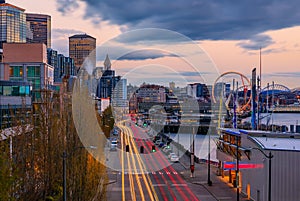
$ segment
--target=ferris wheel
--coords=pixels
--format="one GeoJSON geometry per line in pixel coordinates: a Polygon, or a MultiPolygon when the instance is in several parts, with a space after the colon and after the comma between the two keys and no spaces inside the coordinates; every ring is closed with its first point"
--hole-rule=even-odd
{"type": "Polygon", "coordinates": [[[223,102],[227,110],[230,111],[233,107],[234,103],[237,107],[236,110],[238,113],[242,113],[250,110],[251,98],[251,84],[250,79],[249,79],[244,75],[238,72],[230,71],[222,74],[216,79],[212,87],[212,99],[214,103],[221,102],[223,102]]]}

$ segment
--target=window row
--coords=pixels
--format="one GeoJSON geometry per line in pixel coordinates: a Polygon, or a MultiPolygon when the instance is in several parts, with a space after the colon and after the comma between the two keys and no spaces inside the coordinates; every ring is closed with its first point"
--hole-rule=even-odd
{"type": "MultiPolygon", "coordinates": [[[[10,78],[22,78],[23,76],[23,66],[10,66],[9,70],[9,74],[10,78]]],[[[38,66],[27,66],[26,70],[27,74],[27,76],[28,78],[33,77],[40,77],[41,73],[40,72],[40,67],[38,66]]]]}

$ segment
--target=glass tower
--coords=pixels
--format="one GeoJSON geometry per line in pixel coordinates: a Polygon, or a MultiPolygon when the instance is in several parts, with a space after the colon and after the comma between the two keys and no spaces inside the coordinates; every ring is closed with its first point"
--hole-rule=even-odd
{"type": "Polygon", "coordinates": [[[0,49],[1,47],[2,49],[3,43],[26,43],[26,34],[27,32],[26,27],[27,29],[26,22],[26,15],[24,12],[25,10],[23,9],[7,3],[3,3],[1,4],[0,5],[0,49]]]}
{"type": "Polygon", "coordinates": [[[46,44],[47,48],[51,48],[51,16],[42,14],[27,13],[26,16],[26,20],[30,28],[30,31],[33,33],[32,38],[27,38],[27,42],[30,43],[42,43],[46,44]]]}
{"type": "Polygon", "coordinates": [[[69,38],[69,56],[74,59],[74,62],[77,69],[81,68],[86,58],[88,58],[90,62],[91,66],[91,69],[94,69],[96,66],[96,38],[93,37],[86,34],[77,34],[79,35],[74,35],[70,37],[69,38]]]}

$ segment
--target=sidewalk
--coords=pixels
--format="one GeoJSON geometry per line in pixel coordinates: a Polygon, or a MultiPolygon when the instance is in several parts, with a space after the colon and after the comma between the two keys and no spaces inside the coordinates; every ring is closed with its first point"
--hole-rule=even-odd
{"type": "MultiPolygon", "coordinates": [[[[199,163],[195,163],[195,167],[194,178],[191,177],[190,164],[190,158],[186,155],[179,151],[182,155],[180,159],[180,162],[183,168],[180,172],[181,175],[184,179],[190,186],[193,192],[198,196],[199,200],[204,201],[235,201],[237,198],[237,193],[235,188],[230,184],[225,181],[223,181],[221,176],[217,176],[216,171],[217,173],[217,167],[211,164],[210,176],[210,180],[213,182],[211,186],[208,185],[208,164],[203,162],[199,163]]],[[[244,195],[240,194],[240,200],[246,201],[248,199],[244,195]]],[[[179,150],[174,150],[175,154],[179,150]]]]}

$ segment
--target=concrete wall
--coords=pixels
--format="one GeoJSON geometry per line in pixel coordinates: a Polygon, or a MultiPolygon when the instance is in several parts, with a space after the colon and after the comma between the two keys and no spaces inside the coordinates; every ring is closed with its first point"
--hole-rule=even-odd
{"type": "Polygon", "coordinates": [[[16,43],[4,43],[3,46],[3,63],[20,62],[27,63],[32,62],[47,63],[47,52],[46,45],[44,44],[36,44],[16,43]]]}

